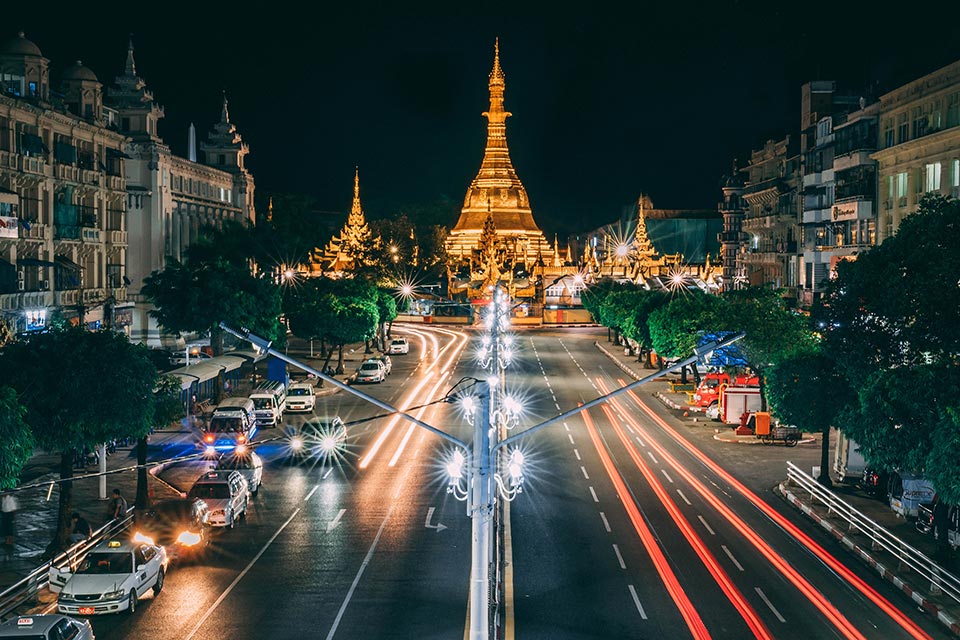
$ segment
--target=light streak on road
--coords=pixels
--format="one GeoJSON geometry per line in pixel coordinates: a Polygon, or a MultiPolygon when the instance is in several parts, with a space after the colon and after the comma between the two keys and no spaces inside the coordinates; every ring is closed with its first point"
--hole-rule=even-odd
{"type": "MultiPolygon", "coordinates": [[[[666,462],[685,480],[735,528],[777,569],[848,639],[867,640],[833,604],[783,558],[745,522],[711,492],[695,477],[682,466],[662,447],[654,440],[648,437],[648,446],[658,451],[666,462]]],[[[642,430],[641,425],[621,409],[622,418],[636,428],[642,430]]],[[[731,476],[716,465],[714,471],[723,477],[736,482],[731,476]]],[[[631,443],[628,449],[632,458],[636,450],[631,443]]],[[[623,433],[618,424],[613,423],[619,435],[623,433]]],[[[611,399],[612,404],[621,408],[616,399],[611,399]]],[[[625,443],[629,442],[628,438],[621,436],[625,443]]],[[[606,387],[601,380],[601,389],[606,387]]]]}
{"type": "MultiPolygon", "coordinates": [[[[654,422],[692,455],[726,481],[757,508],[778,525],[803,544],[834,571],[854,586],[877,606],[894,620],[914,638],[926,639],[931,637],[908,617],[874,589],[805,533],[760,498],[698,449],[692,446],[655,413],[631,391],[626,392],[654,422]]],[[[628,414],[624,414],[627,419],[631,420],[628,414]]]]}
{"type": "Polygon", "coordinates": [[[773,637],[754,608],[749,603],[694,529],[652,470],[639,454],[629,435],[622,429],[611,408],[603,404],[602,408],[608,420],[623,443],[629,455],[685,538],[699,557],[720,588],[737,610],[755,637],[768,639],[773,637]]]}
{"type": "Polygon", "coordinates": [[[686,594],[654,536],[633,501],[625,499],[629,494],[629,490],[616,468],[606,449],[601,442],[596,428],[589,413],[585,411],[581,414],[591,439],[598,452],[602,463],[617,490],[617,494],[620,498],[664,585],[679,610],[694,638],[703,639],[711,637],[696,609],[686,594]]]}

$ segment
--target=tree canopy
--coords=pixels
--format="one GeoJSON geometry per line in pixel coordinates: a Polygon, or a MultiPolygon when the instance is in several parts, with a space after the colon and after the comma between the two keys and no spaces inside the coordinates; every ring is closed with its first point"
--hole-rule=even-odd
{"type": "Polygon", "coordinates": [[[29,459],[33,452],[34,440],[31,430],[24,419],[26,408],[20,404],[15,390],[7,386],[0,386],[0,439],[4,443],[0,450],[0,490],[10,489],[16,486],[23,467],[29,459]]]}

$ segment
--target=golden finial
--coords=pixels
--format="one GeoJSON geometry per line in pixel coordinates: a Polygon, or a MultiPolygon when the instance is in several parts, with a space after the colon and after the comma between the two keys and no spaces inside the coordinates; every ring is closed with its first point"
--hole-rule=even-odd
{"type": "Polygon", "coordinates": [[[354,195],[351,210],[351,214],[362,214],[362,211],[359,194],[359,169],[357,164],[355,168],[354,195]]]}
{"type": "Polygon", "coordinates": [[[504,84],[504,75],[500,65],[499,54],[499,39],[498,36],[495,40],[495,56],[493,68],[490,75],[491,84],[495,83],[500,84],[504,84]]]}
{"type": "Polygon", "coordinates": [[[270,196],[268,206],[267,221],[270,222],[272,221],[273,211],[273,198],[274,197],[270,196]]]}

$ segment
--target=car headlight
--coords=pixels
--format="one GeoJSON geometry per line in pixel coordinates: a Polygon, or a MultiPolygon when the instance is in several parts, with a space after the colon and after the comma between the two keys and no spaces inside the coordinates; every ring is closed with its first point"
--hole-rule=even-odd
{"type": "Polygon", "coordinates": [[[109,600],[118,599],[124,597],[125,593],[123,590],[117,590],[115,591],[107,592],[103,594],[102,598],[109,600]]]}
{"type": "Polygon", "coordinates": [[[198,544],[201,540],[201,536],[197,533],[188,530],[181,532],[177,539],[178,543],[184,546],[190,547],[198,544]]]}
{"type": "Polygon", "coordinates": [[[142,532],[137,531],[132,538],[132,541],[138,543],[143,543],[151,545],[155,545],[154,540],[150,537],[141,533],[142,532]]]}

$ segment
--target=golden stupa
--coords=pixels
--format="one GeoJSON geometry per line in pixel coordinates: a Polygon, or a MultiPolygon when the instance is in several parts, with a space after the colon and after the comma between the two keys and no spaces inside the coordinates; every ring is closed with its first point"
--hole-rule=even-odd
{"type": "Polygon", "coordinates": [[[506,137],[506,118],[513,115],[504,109],[505,77],[500,65],[499,44],[497,40],[493,67],[489,79],[490,107],[482,115],[487,118],[487,138],[484,156],[478,173],[468,188],[459,219],[447,237],[446,248],[451,264],[451,284],[456,288],[476,289],[481,281],[489,281],[491,272],[498,271],[506,274],[522,264],[527,275],[534,275],[553,264],[555,249],[546,239],[534,220],[527,194],[511,162],[506,137]],[[497,245],[495,253],[499,262],[496,270],[489,268],[488,247],[481,247],[481,236],[488,218],[492,219],[497,245]],[[467,268],[470,273],[470,286],[462,280],[460,286],[456,285],[457,273],[463,273],[467,268]]]}

